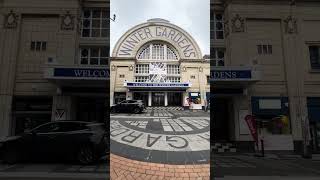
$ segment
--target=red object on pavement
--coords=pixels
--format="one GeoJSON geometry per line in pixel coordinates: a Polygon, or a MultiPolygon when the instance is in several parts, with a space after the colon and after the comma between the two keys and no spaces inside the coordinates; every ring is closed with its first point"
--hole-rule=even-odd
{"type": "Polygon", "coordinates": [[[258,138],[257,127],[255,118],[251,115],[247,115],[246,117],[245,115],[245,119],[250,131],[252,136],[256,143],[258,143],[258,138]]]}

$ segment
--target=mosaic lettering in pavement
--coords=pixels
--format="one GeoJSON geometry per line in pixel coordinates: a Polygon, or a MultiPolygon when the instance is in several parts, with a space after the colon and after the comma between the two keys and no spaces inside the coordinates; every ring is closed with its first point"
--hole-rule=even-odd
{"type": "Polygon", "coordinates": [[[171,151],[205,151],[210,149],[210,123],[208,117],[193,117],[191,118],[186,117],[182,118],[178,118],[174,119],[170,118],[157,118],[129,120],[111,120],[110,125],[110,136],[111,140],[115,141],[124,145],[148,150],[171,151]]]}

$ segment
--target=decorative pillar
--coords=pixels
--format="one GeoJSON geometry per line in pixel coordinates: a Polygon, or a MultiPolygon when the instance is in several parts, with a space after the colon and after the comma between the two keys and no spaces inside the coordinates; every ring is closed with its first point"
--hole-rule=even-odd
{"type": "Polygon", "coordinates": [[[165,95],[164,99],[165,97],[164,102],[165,100],[164,105],[167,106],[168,106],[168,92],[165,92],[164,96],[165,95]]]}
{"type": "Polygon", "coordinates": [[[148,106],[152,106],[152,92],[148,92],[148,97],[149,95],[148,100],[148,106]]]}

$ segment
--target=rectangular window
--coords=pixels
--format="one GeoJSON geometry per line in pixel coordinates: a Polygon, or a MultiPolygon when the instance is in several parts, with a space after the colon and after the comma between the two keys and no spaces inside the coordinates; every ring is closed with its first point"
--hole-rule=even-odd
{"type": "Polygon", "coordinates": [[[120,74],[119,77],[121,78],[125,78],[125,75],[124,74],[120,74]]]}
{"type": "Polygon", "coordinates": [[[210,76],[206,76],[207,80],[207,84],[210,84],[210,76]]]}
{"type": "Polygon", "coordinates": [[[167,74],[170,75],[180,75],[180,66],[178,65],[167,65],[167,74]]]}
{"type": "Polygon", "coordinates": [[[176,83],[180,82],[181,81],[180,77],[167,77],[166,80],[167,82],[176,83]]]}
{"type": "Polygon", "coordinates": [[[268,44],[260,44],[258,45],[257,46],[257,51],[259,55],[271,55],[273,53],[273,49],[272,45],[268,44]]]}
{"type": "Polygon", "coordinates": [[[107,37],[107,35],[109,31],[109,13],[106,8],[85,8],[82,13],[81,24],[82,22],[81,32],[81,36],[84,37],[107,37]]]}
{"type": "Polygon", "coordinates": [[[98,46],[96,47],[81,47],[80,50],[80,64],[85,65],[108,65],[109,48],[105,46],[100,47],[98,46]]]}
{"type": "Polygon", "coordinates": [[[211,39],[224,39],[224,18],[222,13],[213,13],[213,18],[211,18],[212,20],[211,24],[212,28],[211,33],[211,39]]]}
{"type": "Polygon", "coordinates": [[[191,79],[195,79],[196,78],[195,75],[191,75],[190,77],[191,79]]]}
{"type": "Polygon", "coordinates": [[[31,41],[30,48],[31,51],[46,51],[47,47],[47,42],[45,41],[31,41]]]}
{"type": "Polygon", "coordinates": [[[136,64],[135,71],[136,74],[144,74],[149,75],[149,64],[136,64]]]}
{"type": "Polygon", "coordinates": [[[311,68],[314,69],[320,69],[320,46],[309,46],[309,52],[310,58],[311,68]]]}
{"type": "Polygon", "coordinates": [[[215,66],[224,66],[225,64],[225,49],[223,48],[212,48],[211,51],[211,60],[212,58],[211,62],[212,64],[210,65],[215,66]]]}
{"type": "Polygon", "coordinates": [[[146,82],[148,80],[149,76],[136,76],[135,78],[135,82],[146,82]]]}

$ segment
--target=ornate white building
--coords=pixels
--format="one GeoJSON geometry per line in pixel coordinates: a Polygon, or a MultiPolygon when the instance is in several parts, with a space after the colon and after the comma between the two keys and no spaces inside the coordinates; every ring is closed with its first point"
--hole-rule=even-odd
{"type": "Polygon", "coordinates": [[[111,77],[110,78],[110,103],[113,104],[126,99],[140,99],[144,101],[146,106],[161,106],[188,107],[196,109],[201,109],[209,95],[210,90],[209,79],[210,65],[208,60],[203,59],[200,49],[195,40],[185,31],[179,27],[170,23],[169,21],[161,19],[151,19],[146,22],[138,25],[128,30],[119,40],[116,44],[112,54],[110,66],[111,77]],[[188,103],[187,97],[189,100],[193,103],[188,103]]]}

